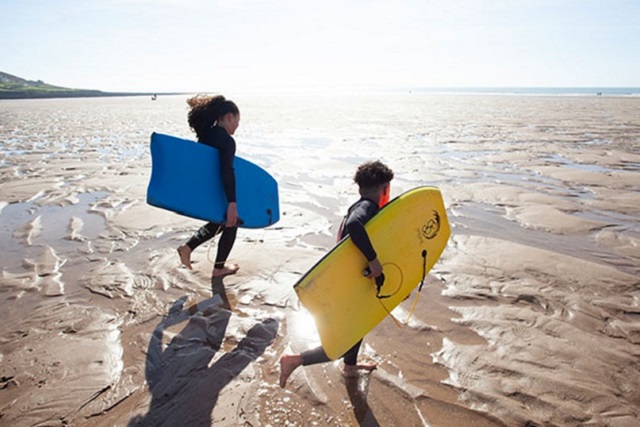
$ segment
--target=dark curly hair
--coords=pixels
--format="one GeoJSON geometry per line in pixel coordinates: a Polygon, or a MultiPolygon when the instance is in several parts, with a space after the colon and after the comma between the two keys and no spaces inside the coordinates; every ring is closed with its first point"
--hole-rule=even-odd
{"type": "Polygon", "coordinates": [[[187,102],[191,108],[188,114],[188,122],[190,127],[196,134],[199,140],[203,137],[207,130],[215,125],[219,118],[229,113],[233,113],[235,115],[239,114],[239,110],[236,104],[232,100],[227,100],[224,96],[220,95],[213,96],[200,94],[188,99],[187,102]]]}
{"type": "Polygon", "coordinates": [[[379,161],[370,161],[359,166],[354,177],[354,180],[361,189],[374,189],[391,181],[394,176],[393,171],[381,162],[379,161]]]}

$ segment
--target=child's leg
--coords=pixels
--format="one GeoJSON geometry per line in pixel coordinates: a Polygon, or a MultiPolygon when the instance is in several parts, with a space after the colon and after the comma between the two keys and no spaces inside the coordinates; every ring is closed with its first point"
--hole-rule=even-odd
{"type": "Polygon", "coordinates": [[[214,267],[213,276],[218,277],[224,276],[230,274],[234,274],[238,269],[238,265],[228,266],[225,265],[227,259],[233,247],[237,233],[237,227],[232,227],[228,228],[224,227],[218,245],[218,250],[214,267]]]}
{"type": "Polygon", "coordinates": [[[317,347],[317,348],[295,355],[283,355],[280,360],[280,386],[284,388],[289,377],[299,366],[305,366],[328,362],[332,360],[327,356],[322,347],[317,347]]]}
{"type": "Polygon", "coordinates": [[[345,376],[352,376],[357,375],[359,370],[372,371],[377,368],[377,364],[357,364],[357,358],[360,346],[361,346],[362,340],[361,340],[352,347],[352,348],[347,351],[343,357],[344,365],[345,363],[343,372],[345,376]]]}
{"type": "Polygon", "coordinates": [[[302,358],[300,354],[295,355],[283,355],[280,360],[280,375],[279,384],[281,388],[284,388],[289,377],[293,372],[297,368],[302,365],[302,358]]]}
{"type": "Polygon", "coordinates": [[[178,253],[182,264],[191,270],[191,262],[190,257],[193,250],[203,243],[209,240],[222,231],[222,225],[209,222],[203,226],[188,240],[186,244],[181,245],[178,249],[178,253]]]}

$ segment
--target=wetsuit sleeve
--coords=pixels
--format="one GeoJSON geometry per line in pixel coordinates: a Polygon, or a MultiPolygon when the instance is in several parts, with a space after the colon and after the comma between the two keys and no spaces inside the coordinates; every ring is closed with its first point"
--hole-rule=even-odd
{"type": "Polygon", "coordinates": [[[234,160],[236,148],[236,144],[233,138],[229,137],[229,141],[221,146],[219,149],[220,155],[220,162],[223,187],[228,203],[236,202],[236,183],[234,165],[234,160]]]}
{"type": "Polygon", "coordinates": [[[372,203],[360,203],[359,205],[355,206],[348,216],[345,223],[345,228],[347,232],[356,246],[361,251],[368,261],[373,261],[377,256],[369,237],[364,227],[367,221],[373,217],[377,212],[378,208],[372,203]]]}

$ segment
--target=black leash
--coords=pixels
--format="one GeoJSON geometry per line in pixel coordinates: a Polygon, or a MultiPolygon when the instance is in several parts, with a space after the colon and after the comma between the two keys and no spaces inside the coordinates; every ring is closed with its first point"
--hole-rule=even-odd
{"type": "MultiPolygon", "coordinates": [[[[383,274],[382,274],[376,278],[376,296],[387,313],[398,327],[402,328],[407,325],[415,309],[420,294],[426,278],[427,268],[427,250],[423,250],[421,254],[423,261],[423,272],[421,281],[418,287],[418,291],[415,298],[406,320],[403,323],[394,317],[381,300],[394,295],[398,291],[388,295],[381,295],[380,293],[385,279],[383,274]]],[[[363,273],[367,277],[370,273],[370,271],[367,267],[363,273]]],[[[402,284],[401,284],[398,290],[401,288],[402,284]]]]}

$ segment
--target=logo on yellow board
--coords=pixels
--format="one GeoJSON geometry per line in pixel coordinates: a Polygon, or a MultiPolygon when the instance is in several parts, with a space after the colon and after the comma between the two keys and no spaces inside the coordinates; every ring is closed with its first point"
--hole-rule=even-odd
{"type": "Polygon", "coordinates": [[[435,238],[438,234],[440,230],[441,225],[441,221],[440,216],[436,210],[432,210],[432,215],[419,229],[419,238],[421,242],[423,237],[428,240],[435,238]]]}

